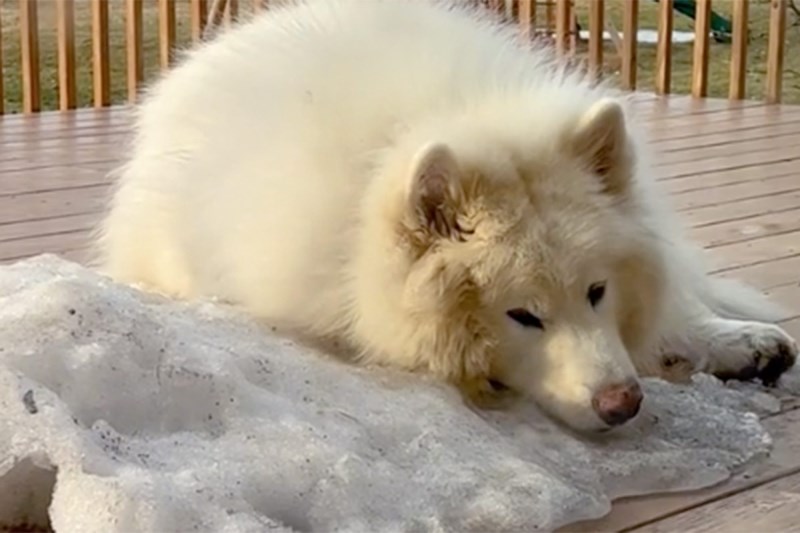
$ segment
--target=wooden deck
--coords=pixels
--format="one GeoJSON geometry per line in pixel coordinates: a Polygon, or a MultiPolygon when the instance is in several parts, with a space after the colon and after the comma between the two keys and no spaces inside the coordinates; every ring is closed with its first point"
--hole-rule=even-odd
{"type": "MultiPolygon", "coordinates": [[[[768,106],[762,103],[694,100],[685,97],[663,98],[642,94],[636,97],[635,110],[648,120],[657,154],[659,175],[695,239],[704,245],[714,262],[715,275],[740,277],[765,290],[789,309],[783,324],[796,338],[800,338],[800,106],[768,106]]],[[[25,116],[0,116],[0,262],[10,262],[47,251],[80,261],[87,244],[88,230],[100,214],[108,186],[106,174],[123,152],[130,125],[125,109],[103,109],[25,116]]],[[[777,443],[772,457],[720,486],[699,492],[621,500],[609,516],[599,521],[569,528],[573,531],[627,530],[644,531],[800,531],[800,408],[800,399],[788,400],[782,413],[765,420],[777,443]]]]}

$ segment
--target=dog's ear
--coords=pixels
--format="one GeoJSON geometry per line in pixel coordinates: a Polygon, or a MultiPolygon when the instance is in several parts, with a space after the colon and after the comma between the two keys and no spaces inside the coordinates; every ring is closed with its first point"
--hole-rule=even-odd
{"type": "Polygon", "coordinates": [[[579,121],[573,137],[573,147],[577,156],[586,160],[590,170],[602,180],[605,191],[613,194],[624,192],[631,177],[631,167],[629,157],[628,143],[624,112],[619,103],[610,98],[604,98],[593,104],[584,114],[579,121]]]}
{"type": "Polygon", "coordinates": [[[427,144],[417,152],[412,165],[409,195],[410,206],[417,222],[435,236],[444,237],[456,237],[459,231],[456,217],[463,206],[463,191],[459,166],[453,153],[446,145],[439,143],[427,144]]]}

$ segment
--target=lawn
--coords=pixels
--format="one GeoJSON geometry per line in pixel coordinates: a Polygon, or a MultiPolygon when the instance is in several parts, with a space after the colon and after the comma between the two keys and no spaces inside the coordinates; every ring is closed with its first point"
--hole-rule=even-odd
{"type": "MultiPolygon", "coordinates": [[[[750,0],[749,19],[750,39],[748,45],[747,76],[747,98],[762,99],[765,90],[766,68],[770,4],[770,0],[750,0]]],[[[783,84],[784,102],[800,104],[800,31],[800,22],[794,12],[789,10],[787,21],[783,84]]],[[[714,97],[728,97],[730,69],[730,44],[715,42],[712,38],[709,54],[709,84],[708,95],[714,97]]],[[[677,44],[673,45],[672,62],[672,93],[690,93],[693,44],[677,44]]],[[[639,89],[655,91],[656,63],[656,45],[639,43],[637,54],[637,84],[639,89]]],[[[639,29],[657,29],[659,4],[652,0],[639,0],[639,29]]],[[[625,0],[606,0],[606,17],[618,31],[622,31],[622,13],[625,0]]],[[[732,16],[733,0],[712,0],[712,10],[730,21],[732,16]]],[[[575,4],[579,22],[584,29],[588,29],[588,5],[593,0],[576,0],[575,4]]],[[[693,20],[674,11],[674,31],[694,31],[693,20]]],[[[605,48],[604,53],[607,61],[617,54],[610,42],[605,48]]]]}
{"type": "MultiPolygon", "coordinates": [[[[6,112],[16,112],[21,108],[18,0],[0,0],[0,15],[2,21],[3,71],[5,85],[6,112]]],[[[55,0],[39,0],[40,65],[43,109],[54,109],[57,105],[56,15],[55,0]]],[[[769,0],[750,0],[750,36],[748,61],[747,97],[758,99],[763,95],[765,78],[769,0]]],[[[76,49],[78,104],[82,106],[91,105],[91,36],[89,0],[76,0],[76,49]]],[[[110,17],[111,89],[113,104],[126,100],[125,67],[124,0],[109,0],[110,17]]],[[[784,75],[784,102],[800,103],[800,27],[794,13],[789,12],[784,75]]],[[[152,79],[159,71],[158,58],[157,0],[144,0],[144,58],[146,79],[152,79]]],[[[728,92],[730,45],[712,42],[710,53],[709,96],[726,97],[728,92]]],[[[673,93],[685,93],[689,91],[691,80],[692,44],[676,44],[673,48],[673,93]]],[[[639,89],[653,90],[655,75],[655,45],[639,44],[637,61],[639,89]]],[[[177,0],[177,40],[179,47],[190,44],[189,14],[189,0],[177,0]]],[[[640,0],[639,28],[657,29],[658,4],[651,0],[640,0]]],[[[606,0],[606,17],[620,32],[622,28],[622,10],[625,0],[606,0]]],[[[588,29],[587,5],[592,0],[576,0],[576,11],[582,27],[588,29]]],[[[717,0],[711,5],[720,15],[730,18],[732,0],[717,0]]],[[[692,20],[676,12],[674,25],[676,30],[692,30],[692,20]]],[[[606,48],[606,57],[613,66],[615,51],[609,42],[606,48]]],[[[579,43],[579,51],[585,48],[585,43],[579,43]]]]}

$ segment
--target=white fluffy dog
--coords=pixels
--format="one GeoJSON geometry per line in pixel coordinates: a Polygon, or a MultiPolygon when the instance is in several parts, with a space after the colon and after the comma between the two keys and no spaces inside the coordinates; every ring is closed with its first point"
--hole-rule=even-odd
{"type": "Polygon", "coordinates": [[[522,46],[514,29],[496,24],[484,13],[431,0],[319,0],[278,7],[196,49],[152,88],[140,109],[132,155],[120,171],[109,213],[98,233],[98,266],[117,279],[181,298],[216,297],[241,306],[259,318],[317,340],[338,342],[360,361],[430,372],[458,386],[470,398],[483,398],[500,384],[533,397],[548,412],[578,430],[601,430],[624,423],[637,414],[642,397],[636,376],[662,373],[664,360],[689,360],[695,369],[725,377],[774,381],[796,361],[797,344],[771,321],[775,312],[761,294],[740,285],[710,278],[655,186],[640,132],[629,116],[624,100],[557,64],[548,52],[522,46]]]}

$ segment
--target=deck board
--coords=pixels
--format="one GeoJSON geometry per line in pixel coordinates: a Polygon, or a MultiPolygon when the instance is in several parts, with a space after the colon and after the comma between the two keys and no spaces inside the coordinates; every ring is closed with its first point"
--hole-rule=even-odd
{"type": "MultiPolygon", "coordinates": [[[[705,248],[713,275],[742,279],[763,290],[785,307],[782,325],[800,339],[800,106],[771,106],[751,101],[698,100],[681,96],[663,98],[648,94],[635,94],[630,108],[648,127],[658,179],[687,227],[688,235],[705,248]]],[[[85,255],[90,228],[97,222],[109,191],[108,171],[118,163],[130,134],[130,108],[109,108],[44,113],[33,117],[15,115],[0,117],[0,264],[49,251],[80,262],[85,255]]],[[[783,412],[764,421],[776,439],[776,448],[769,458],[719,486],[695,492],[618,500],[609,517],[569,527],[569,531],[668,531],[786,530],[800,523],[800,398],[785,398],[783,412]]]]}

